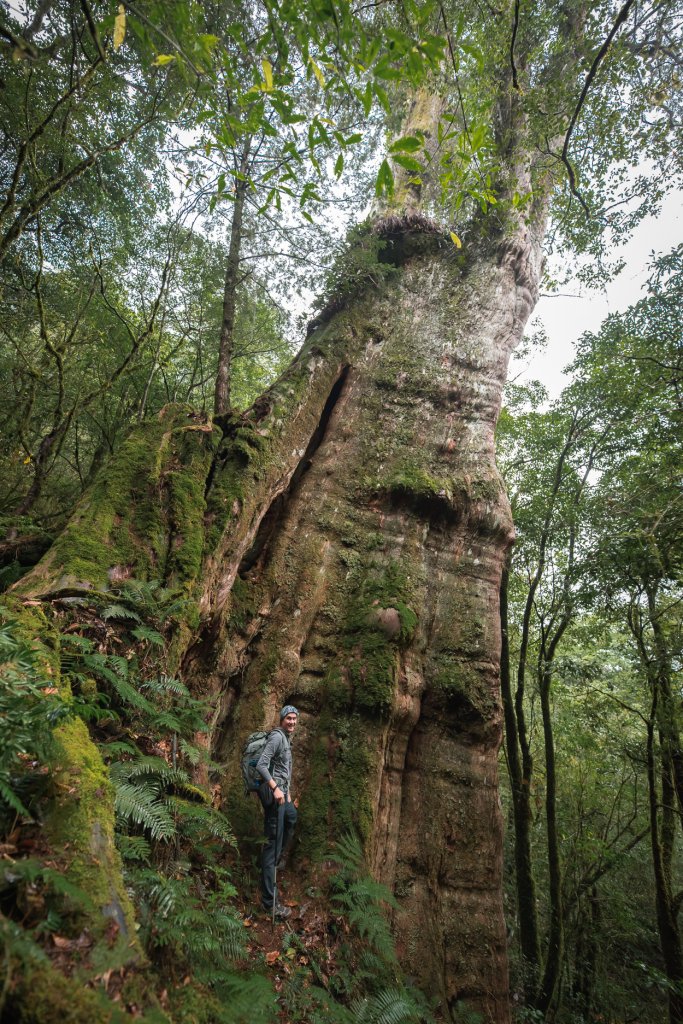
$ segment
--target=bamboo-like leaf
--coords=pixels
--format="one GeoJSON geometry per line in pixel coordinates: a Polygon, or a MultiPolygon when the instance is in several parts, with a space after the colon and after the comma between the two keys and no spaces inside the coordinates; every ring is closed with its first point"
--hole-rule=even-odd
{"type": "Polygon", "coordinates": [[[325,88],[325,79],[323,74],[320,68],[313,58],[309,54],[309,63],[314,74],[321,88],[325,88]]]}

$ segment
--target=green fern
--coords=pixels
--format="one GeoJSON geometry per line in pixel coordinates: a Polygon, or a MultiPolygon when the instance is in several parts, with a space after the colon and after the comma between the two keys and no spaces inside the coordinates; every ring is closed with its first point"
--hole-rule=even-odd
{"type": "Polygon", "coordinates": [[[145,625],[141,625],[131,631],[133,636],[137,639],[148,642],[156,646],[163,647],[166,642],[163,636],[156,630],[151,627],[145,625]]]}
{"type": "Polygon", "coordinates": [[[70,706],[54,691],[54,680],[45,669],[49,651],[25,639],[16,620],[6,617],[0,626],[0,664],[2,668],[2,685],[0,689],[0,833],[10,828],[17,814],[31,817],[34,807],[45,788],[47,777],[42,769],[49,759],[53,740],[53,728],[58,722],[72,713],[70,706]]]}
{"type": "Polygon", "coordinates": [[[113,603],[106,606],[100,612],[101,618],[105,620],[112,619],[129,619],[137,622],[141,622],[141,618],[135,610],[120,604],[113,603]]]}
{"type": "Polygon", "coordinates": [[[189,867],[175,863],[172,876],[165,876],[151,869],[143,869],[133,874],[132,879],[140,912],[141,936],[151,954],[155,955],[154,951],[164,951],[193,971],[196,978],[207,983],[218,981],[224,976],[229,961],[236,961],[244,956],[246,948],[246,932],[240,919],[225,906],[234,892],[232,887],[219,884],[216,890],[199,895],[194,878],[188,873],[189,867]]]}
{"type": "Polygon", "coordinates": [[[143,683],[142,688],[147,689],[159,695],[167,695],[180,696],[190,698],[190,693],[187,687],[178,679],[161,673],[157,678],[147,680],[143,683]]]}
{"type": "Polygon", "coordinates": [[[92,900],[85,891],[76,885],[57,870],[48,867],[34,857],[15,861],[3,867],[1,876],[4,880],[4,888],[34,887],[39,886],[49,895],[66,901],[75,907],[82,909],[92,909],[92,900]]]}
{"type": "MultiPolygon", "coordinates": [[[[214,982],[214,989],[221,1002],[224,1015],[216,1019],[216,1024],[273,1024],[279,1017],[271,983],[267,978],[257,974],[245,974],[228,971],[223,973],[222,977],[214,982]]],[[[327,1024],[337,1024],[328,1019],[327,1024]]]]}
{"type": "Polygon", "coordinates": [[[80,660],[81,669],[92,674],[109,683],[124,705],[128,705],[151,716],[155,715],[155,707],[131,682],[129,678],[129,663],[127,659],[118,656],[95,653],[84,653],[80,660]]]}
{"type": "Polygon", "coordinates": [[[364,945],[384,958],[388,965],[395,965],[396,959],[393,940],[384,908],[398,909],[398,904],[388,888],[372,879],[367,869],[361,844],[358,838],[351,833],[342,837],[335,846],[334,858],[339,868],[333,887],[332,902],[346,918],[356,934],[364,941],[364,945]]]}
{"type": "Polygon", "coordinates": [[[197,840],[211,836],[229,844],[235,841],[226,818],[211,806],[206,792],[194,784],[182,768],[175,768],[159,757],[139,755],[133,760],[115,762],[110,767],[110,776],[115,787],[116,799],[115,805],[120,831],[125,831],[132,826],[142,828],[154,841],[164,841],[183,834],[197,840]]]}
{"type": "Polygon", "coordinates": [[[24,804],[16,791],[17,783],[14,779],[14,788],[4,779],[0,776],[0,801],[4,801],[16,814],[25,816],[31,819],[31,812],[24,804]]]}
{"type": "Polygon", "coordinates": [[[169,800],[169,806],[173,808],[178,816],[178,828],[186,838],[197,841],[207,837],[211,837],[221,840],[224,844],[234,845],[235,838],[227,818],[210,806],[200,805],[171,796],[169,800]]]}
{"type": "Polygon", "coordinates": [[[188,602],[188,598],[162,586],[159,580],[146,581],[130,579],[120,585],[114,593],[119,603],[136,612],[140,619],[149,622],[160,622],[182,613],[188,602]]]}
{"type": "Polygon", "coordinates": [[[117,836],[117,846],[124,860],[148,863],[151,856],[151,847],[149,842],[143,836],[136,836],[124,835],[119,833],[117,836]]]}
{"type": "Polygon", "coordinates": [[[152,839],[159,841],[171,839],[176,833],[176,824],[165,799],[161,795],[161,783],[155,779],[147,781],[143,786],[121,780],[115,783],[115,806],[119,827],[125,827],[131,824],[139,826],[149,833],[152,839]]]}

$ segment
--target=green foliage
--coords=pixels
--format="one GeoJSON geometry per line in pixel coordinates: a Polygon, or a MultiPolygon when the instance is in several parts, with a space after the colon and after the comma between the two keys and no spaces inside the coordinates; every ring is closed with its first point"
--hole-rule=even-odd
{"type": "Polygon", "coordinates": [[[386,887],[374,881],[367,872],[364,853],[359,840],[354,834],[348,833],[339,840],[335,849],[335,859],[338,869],[333,886],[332,903],[338,907],[368,950],[376,954],[387,966],[396,967],[396,960],[392,937],[385,909],[397,909],[396,900],[386,887]]]}
{"type": "Polygon", "coordinates": [[[331,881],[330,900],[334,915],[333,952],[327,951],[326,962],[318,963],[316,951],[295,932],[285,934],[283,941],[283,952],[293,962],[280,996],[282,1007],[292,1021],[305,1020],[311,1024],[434,1024],[434,1018],[423,994],[404,980],[400,970],[386,913],[397,905],[388,888],[373,881],[368,872],[361,843],[355,834],[348,833],[337,842],[333,857],[337,870],[331,881]],[[295,966],[297,953],[305,966],[295,966]]]}
{"type": "Polygon", "coordinates": [[[388,911],[399,907],[389,889],[372,879],[368,871],[362,846],[356,834],[347,833],[336,844],[334,854],[337,871],[332,881],[331,903],[343,917],[350,931],[349,939],[342,941],[339,957],[339,970],[332,980],[333,990],[337,995],[348,999],[353,1020],[359,1024],[396,1024],[400,1021],[429,1024],[433,1019],[423,994],[407,984],[401,974],[387,915],[388,911]]]}
{"type": "Polygon", "coordinates": [[[180,970],[190,970],[203,984],[219,981],[230,971],[229,962],[244,957],[246,934],[243,924],[229,906],[235,891],[223,872],[214,872],[214,889],[202,898],[188,865],[176,861],[174,875],[162,874],[150,868],[131,869],[129,876],[136,894],[143,942],[152,955],[171,964],[177,964],[180,970]]]}
{"type": "Polygon", "coordinates": [[[47,782],[47,766],[52,748],[52,734],[55,724],[71,712],[69,707],[57,694],[53,679],[47,674],[45,657],[41,655],[41,647],[38,641],[28,643],[16,620],[7,617],[0,625],[0,673],[3,681],[0,690],[0,826],[4,831],[13,814],[31,816],[33,803],[45,789],[47,782]]]}
{"type": "MultiPolygon", "coordinates": [[[[662,986],[652,986],[643,998],[636,963],[657,961],[657,932],[651,871],[651,846],[665,841],[666,831],[647,810],[654,795],[645,772],[647,733],[655,705],[658,739],[651,753],[666,778],[672,749],[680,751],[680,718],[668,697],[683,648],[680,489],[680,348],[681,248],[655,261],[647,295],[623,314],[609,317],[598,333],[580,340],[572,382],[549,408],[542,408],[538,394],[513,393],[513,402],[499,426],[499,452],[510,490],[518,537],[511,561],[508,590],[510,664],[516,685],[513,721],[508,713],[507,729],[527,761],[523,792],[529,794],[531,832],[527,847],[541,898],[548,900],[547,865],[551,840],[561,841],[562,926],[565,952],[562,968],[572,980],[565,994],[567,1009],[587,1017],[592,1010],[618,1015],[637,1006],[642,1019],[656,1021],[662,1016],[662,986]],[[546,816],[534,816],[532,808],[545,803],[546,816]],[[544,756],[545,775],[531,769],[544,756]]],[[[681,879],[680,839],[673,828],[667,862],[672,887],[681,879]]]]}
{"type": "Polygon", "coordinates": [[[382,259],[388,244],[372,230],[370,224],[364,223],[353,228],[349,233],[347,247],[336,259],[330,270],[324,287],[323,296],[318,300],[319,308],[323,308],[330,295],[334,304],[342,304],[351,297],[356,295],[369,285],[377,289],[395,273],[396,269],[388,259],[382,259]]]}

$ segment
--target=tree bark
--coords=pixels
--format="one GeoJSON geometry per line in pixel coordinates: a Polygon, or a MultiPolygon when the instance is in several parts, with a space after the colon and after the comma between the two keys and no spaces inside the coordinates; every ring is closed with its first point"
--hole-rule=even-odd
{"type": "Polygon", "coordinates": [[[680,936],[672,889],[671,866],[675,827],[673,804],[674,792],[671,776],[671,763],[663,760],[660,772],[662,786],[661,803],[657,787],[657,769],[655,747],[655,725],[658,699],[656,694],[653,698],[651,718],[648,723],[647,758],[650,828],[655,886],[655,903],[660,943],[667,978],[671,985],[668,996],[669,1010],[669,1024],[679,1024],[683,1019],[683,999],[680,993],[683,980],[683,961],[680,936]]]}
{"type": "Polygon", "coordinates": [[[247,136],[240,156],[239,175],[235,179],[235,188],[228,257],[225,274],[223,303],[218,362],[214,402],[214,416],[221,416],[229,412],[231,407],[231,366],[234,343],[234,334],[237,290],[239,279],[240,256],[244,209],[248,184],[247,174],[252,138],[247,136]]]}
{"type": "MultiPolygon", "coordinates": [[[[341,832],[354,827],[363,838],[375,875],[395,890],[400,906],[394,923],[401,953],[449,1015],[463,1002],[495,1024],[509,1021],[506,951],[501,889],[502,845],[496,770],[502,718],[498,690],[500,648],[499,591],[502,565],[513,535],[509,506],[495,463],[493,434],[510,352],[518,340],[537,294],[539,249],[525,234],[488,244],[462,268],[453,260],[452,240],[429,220],[409,215],[375,224],[394,269],[385,289],[338,297],[328,307],[290,368],[243,417],[224,420],[225,437],[216,452],[216,430],[185,410],[166,410],[156,422],[135,429],[41,564],[19,583],[17,592],[47,601],[101,587],[127,574],[183,586],[199,608],[203,624],[192,640],[188,629],[177,640],[182,678],[213,702],[212,751],[234,767],[246,733],[271,721],[284,701],[293,701],[302,713],[295,754],[301,805],[299,856],[321,857],[341,832]],[[158,509],[154,544],[139,530],[145,505],[158,509]],[[191,505],[179,503],[183,473],[197,495],[191,505]]],[[[235,770],[222,781],[226,807],[237,832],[252,827],[235,770]]]]}

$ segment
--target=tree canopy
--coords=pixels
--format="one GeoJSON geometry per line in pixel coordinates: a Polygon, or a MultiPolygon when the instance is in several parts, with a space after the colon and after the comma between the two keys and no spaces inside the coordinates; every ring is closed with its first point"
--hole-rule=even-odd
{"type": "Polygon", "coordinates": [[[683,1021],[681,658],[681,350],[682,247],[654,256],[645,294],[578,343],[567,388],[552,403],[540,385],[508,386],[497,430],[498,461],[513,511],[515,546],[491,440],[507,363],[542,287],[551,291],[571,275],[595,287],[617,270],[619,243],[681,183],[681,2],[509,0],[211,0],[30,0],[1,3],[0,22],[0,664],[3,676],[0,770],[0,922],[7,966],[0,1002],[23,1021],[50,1024],[51,998],[29,979],[46,977],[59,1015],[83,980],[75,1021],[144,1017],[151,1021],[419,1021],[468,1019],[467,1000],[491,1019],[589,1024],[596,1020],[683,1021]],[[307,724],[304,873],[320,916],[256,965],[243,898],[255,825],[237,799],[226,758],[279,694],[303,694],[307,724]],[[464,823],[462,807],[490,790],[499,738],[498,662],[505,730],[506,888],[512,1003],[486,988],[502,953],[494,915],[461,908],[482,883],[471,837],[497,842],[497,809],[464,823]],[[438,946],[436,1010],[405,971],[411,915],[424,916],[424,962],[438,946]],[[415,798],[391,787],[404,769],[424,776],[422,848],[401,815],[415,798]],[[337,835],[335,880],[325,843],[342,822],[361,837],[337,835]],[[437,778],[428,775],[435,745],[449,755],[437,778]]]}

